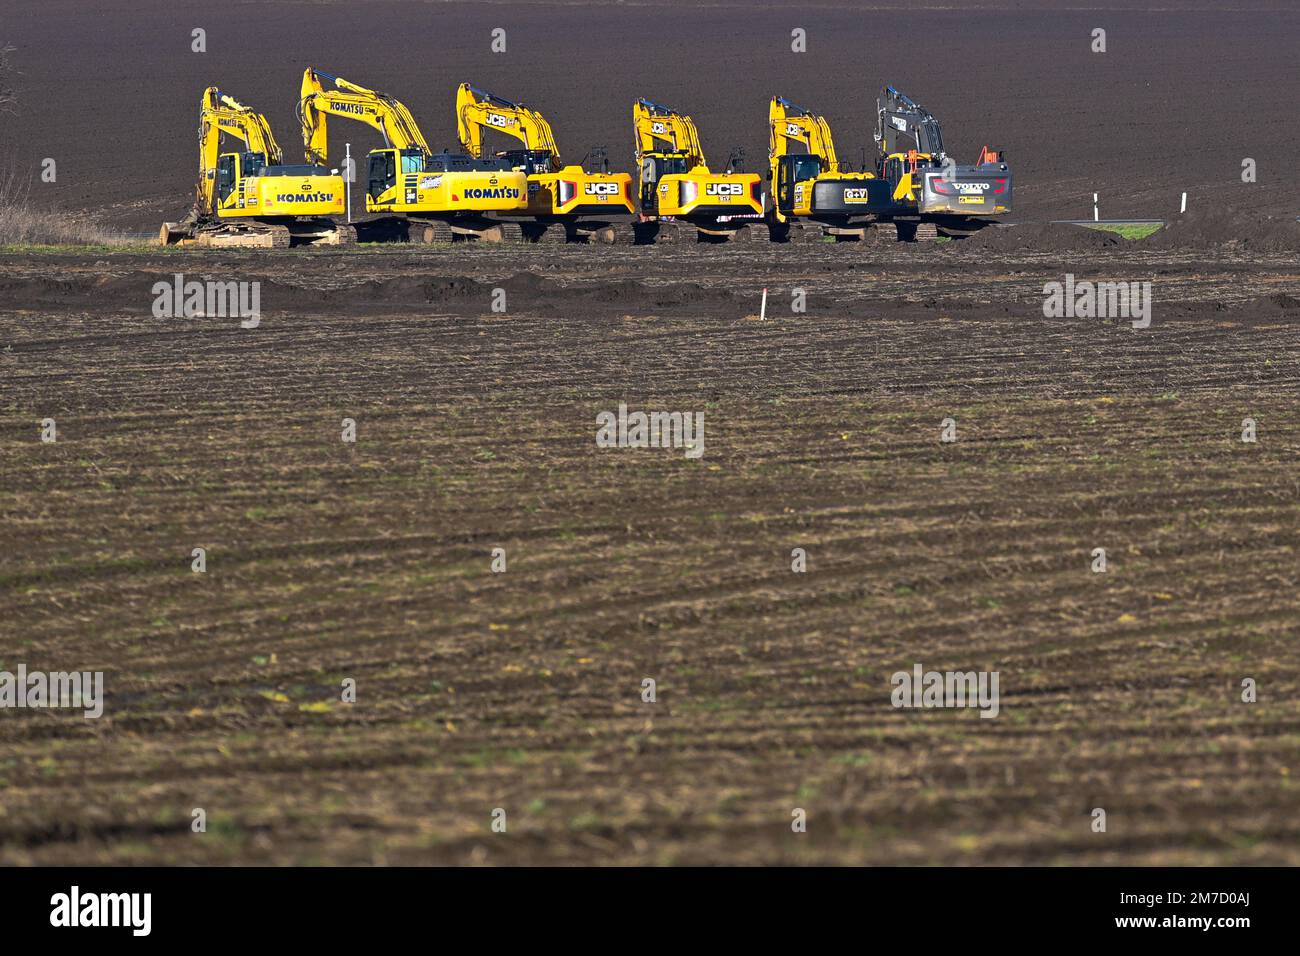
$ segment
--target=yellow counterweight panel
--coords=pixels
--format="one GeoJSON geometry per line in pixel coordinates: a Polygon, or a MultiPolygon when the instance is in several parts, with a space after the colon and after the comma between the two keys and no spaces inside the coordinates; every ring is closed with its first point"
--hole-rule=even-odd
{"type": "Polygon", "coordinates": [[[528,200],[527,178],[523,172],[480,171],[429,172],[402,174],[397,185],[376,197],[367,196],[366,209],[371,212],[513,212],[526,210],[528,200]]]}
{"type": "Polygon", "coordinates": [[[751,173],[739,174],[693,172],[666,175],[659,181],[658,214],[662,216],[688,216],[694,213],[713,215],[761,215],[763,211],[760,176],[751,173]]]}
{"type": "Polygon", "coordinates": [[[631,176],[626,173],[589,173],[579,166],[565,166],[557,172],[528,175],[528,202],[525,213],[530,216],[555,216],[602,213],[610,215],[625,215],[634,213],[631,176]]]}
{"type": "Polygon", "coordinates": [[[222,209],[220,215],[227,217],[236,215],[277,216],[320,216],[345,215],[345,184],[340,176],[295,177],[283,176],[254,176],[242,180],[245,208],[239,211],[222,209]]]}

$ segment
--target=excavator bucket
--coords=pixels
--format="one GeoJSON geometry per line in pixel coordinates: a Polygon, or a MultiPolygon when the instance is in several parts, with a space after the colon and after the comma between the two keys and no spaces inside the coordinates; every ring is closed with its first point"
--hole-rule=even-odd
{"type": "Polygon", "coordinates": [[[201,217],[197,208],[191,208],[182,220],[173,222],[164,222],[160,228],[159,235],[159,244],[165,246],[188,244],[195,242],[201,217]]]}
{"type": "Polygon", "coordinates": [[[193,233],[190,227],[182,222],[164,222],[160,228],[159,237],[159,244],[164,246],[177,245],[192,241],[193,233]]]}

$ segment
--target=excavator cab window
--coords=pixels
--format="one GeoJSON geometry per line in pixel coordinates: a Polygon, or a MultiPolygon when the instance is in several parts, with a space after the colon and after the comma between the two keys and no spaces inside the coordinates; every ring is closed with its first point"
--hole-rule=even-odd
{"type": "Polygon", "coordinates": [[[242,156],[242,172],[245,177],[250,177],[259,175],[266,166],[266,157],[264,153],[260,152],[245,152],[242,156]]]}
{"type": "Polygon", "coordinates": [[[682,156],[672,156],[668,157],[662,157],[659,176],[677,174],[684,174],[688,172],[688,166],[687,159],[682,156]]]}
{"type": "Polygon", "coordinates": [[[551,152],[544,150],[533,150],[521,149],[504,151],[498,154],[498,158],[505,160],[511,169],[520,170],[529,175],[551,173],[551,152]]]}
{"type": "Polygon", "coordinates": [[[891,184],[897,184],[901,179],[904,172],[903,160],[896,157],[887,160],[884,165],[883,174],[883,178],[891,184]]]}
{"type": "Polygon", "coordinates": [[[780,163],[780,175],[783,180],[788,180],[792,184],[815,178],[821,173],[821,164],[818,156],[806,154],[781,156],[780,163]]]}
{"type": "Polygon", "coordinates": [[[396,167],[396,153],[392,150],[383,150],[370,153],[367,192],[372,198],[378,199],[381,194],[396,185],[397,180],[396,167]]]}
{"type": "Polygon", "coordinates": [[[640,197],[643,210],[648,214],[652,214],[656,211],[658,198],[657,185],[659,180],[666,175],[686,172],[685,161],[679,157],[660,155],[648,155],[643,158],[640,180],[640,197]]]}
{"type": "Polygon", "coordinates": [[[235,154],[224,154],[219,157],[217,166],[216,189],[218,199],[220,203],[224,204],[234,189],[238,175],[237,158],[235,154]]]}
{"type": "Polygon", "coordinates": [[[403,174],[414,173],[420,173],[424,171],[424,154],[418,149],[405,149],[401,151],[401,171],[403,174]]]}

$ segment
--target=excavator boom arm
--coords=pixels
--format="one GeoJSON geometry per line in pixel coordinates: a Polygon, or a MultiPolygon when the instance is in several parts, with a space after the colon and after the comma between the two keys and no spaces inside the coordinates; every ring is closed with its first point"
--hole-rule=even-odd
{"type": "Polygon", "coordinates": [[[829,125],[823,117],[797,107],[781,97],[772,97],[769,113],[769,156],[774,163],[780,156],[788,154],[788,143],[794,141],[802,143],[809,154],[817,156],[821,159],[824,172],[838,172],[839,166],[829,125]]]}
{"type": "Polygon", "coordinates": [[[524,105],[510,101],[464,83],[458,89],[456,111],[460,143],[472,157],[481,159],[483,150],[483,132],[493,130],[512,137],[523,143],[525,149],[550,152],[555,170],[561,167],[559,153],[550,125],[541,113],[524,105]]]}
{"type": "Polygon", "coordinates": [[[686,154],[689,167],[706,167],[707,163],[700,143],[696,126],[690,117],[644,99],[638,99],[633,107],[634,131],[637,145],[636,158],[639,164],[645,153],[663,151],[659,144],[664,141],[672,145],[668,151],[686,154]]]}
{"type": "Polygon", "coordinates": [[[220,152],[221,134],[226,133],[239,139],[246,145],[247,151],[264,154],[266,165],[279,165],[282,160],[282,153],[264,116],[224,94],[214,85],[204,91],[201,101],[200,116],[200,165],[196,196],[200,208],[210,213],[214,207],[215,172],[220,152]]]}
{"type": "Polygon", "coordinates": [[[307,162],[324,166],[328,151],[327,117],[333,115],[360,121],[379,131],[388,145],[400,149],[417,148],[427,155],[430,151],[424,136],[406,106],[389,95],[366,88],[325,72],[308,68],[303,75],[298,113],[302,128],[307,162]],[[335,84],[333,90],[326,90],[321,80],[335,84]]]}
{"type": "Polygon", "coordinates": [[[906,95],[891,86],[886,86],[878,99],[878,122],[875,138],[884,155],[912,150],[941,160],[944,154],[941,128],[936,118],[926,109],[906,95]],[[911,142],[899,143],[902,136],[908,137],[911,142]]]}

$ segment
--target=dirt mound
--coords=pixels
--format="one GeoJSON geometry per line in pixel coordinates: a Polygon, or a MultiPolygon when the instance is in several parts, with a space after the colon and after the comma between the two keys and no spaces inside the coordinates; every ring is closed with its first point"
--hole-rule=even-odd
{"type": "Polygon", "coordinates": [[[1300,316],[1300,299],[1285,293],[1276,293],[1255,298],[1235,304],[1231,307],[1234,312],[1274,318],[1284,317],[1289,320],[1300,316]]]}
{"type": "Polygon", "coordinates": [[[154,296],[153,287],[157,282],[173,283],[174,275],[136,270],[125,274],[48,276],[8,276],[0,279],[0,295],[12,305],[84,300],[101,308],[151,302],[154,296]]]}
{"type": "MultiPolygon", "coordinates": [[[[443,303],[469,299],[491,293],[492,283],[485,283],[463,276],[402,276],[391,278],[366,280],[360,284],[321,292],[320,299],[334,305],[364,305],[370,303],[443,303]]],[[[317,290],[306,287],[267,281],[266,286],[274,292],[267,296],[272,304],[309,302],[315,299],[317,290]]]]}
{"type": "MultiPolygon", "coordinates": [[[[531,272],[520,272],[500,280],[478,280],[464,276],[412,275],[370,279],[354,285],[332,288],[298,285],[233,270],[218,272],[185,272],[184,281],[230,281],[236,279],[259,282],[261,307],[273,311],[327,308],[361,312],[415,306],[436,306],[454,313],[476,313],[488,309],[497,289],[504,289],[512,308],[543,312],[570,309],[575,305],[662,308],[725,303],[737,298],[731,291],[691,283],[654,285],[628,279],[569,285],[531,272]]],[[[13,276],[0,278],[0,296],[13,305],[80,304],[87,308],[135,311],[150,308],[157,282],[173,287],[175,275],[137,270],[125,274],[101,276],[13,276]]]]}
{"type": "Polygon", "coordinates": [[[965,248],[976,248],[998,252],[1032,251],[1061,252],[1100,250],[1116,246],[1125,241],[1114,233],[1092,228],[1066,224],[1048,223],[1032,223],[1019,225],[988,227],[965,241],[965,248]]]}
{"type": "Polygon", "coordinates": [[[1192,211],[1168,222],[1165,227],[1143,241],[1145,245],[1156,248],[1173,249],[1238,248],[1255,252],[1285,252],[1300,251],[1300,225],[1294,218],[1268,217],[1220,208],[1192,211]]]}

